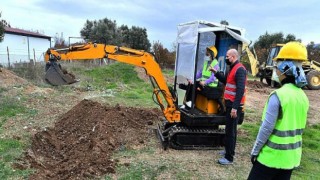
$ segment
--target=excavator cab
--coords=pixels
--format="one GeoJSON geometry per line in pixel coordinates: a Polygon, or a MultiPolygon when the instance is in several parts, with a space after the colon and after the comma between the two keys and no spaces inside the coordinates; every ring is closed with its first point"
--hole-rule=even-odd
{"type": "Polygon", "coordinates": [[[259,68],[259,72],[258,76],[260,77],[260,82],[263,82],[263,79],[266,79],[267,84],[273,87],[274,87],[278,84],[276,82],[271,79],[273,73],[275,73],[274,68],[275,65],[273,59],[276,57],[283,46],[285,44],[277,44],[270,47],[270,48],[267,59],[266,60],[259,68]]]}
{"type": "Polygon", "coordinates": [[[175,74],[174,91],[178,92],[181,122],[171,134],[171,140],[170,145],[176,149],[209,149],[223,146],[224,142],[224,130],[219,127],[225,124],[225,109],[223,99],[224,86],[221,82],[217,87],[211,89],[209,93],[204,94],[197,90],[196,86],[190,86],[189,82],[197,82],[196,75],[201,69],[204,63],[206,48],[214,45],[218,51],[216,59],[218,60],[220,70],[226,75],[229,67],[226,65],[225,58],[226,53],[229,49],[234,48],[241,52],[243,43],[251,42],[243,37],[244,29],[223,25],[219,23],[215,23],[204,21],[195,21],[178,25],[177,49],[176,54],[175,74]],[[191,101],[187,101],[186,96],[191,93],[191,101]]]}
{"type": "Polygon", "coordinates": [[[214,45],[218,52],[216,58],[218,61],[220,71],[226,74],[229,67],[226,65],[225,58],[226,53],[229,49],[234,48],[241,52],[243,43],[247,43],[250,41],[243,37],[244,29],[203,21],[197,21],[181,24],[178,26],[177,51],[175,69],[175,78],[174,89],[177,89],[179,96],[183,95],[182,89],[186,95],[191,91],[192,91],[191,103],[186,104],[186,96],[179,103],[184,107],[189,106],[189,109],[194,112],[199,111],[199,114],[204,114],[210,117],[214,115],[216,119],[224,119],[224,116],[220,118],[217,114],[223,115],[224,111],[224,108],[222,103],[224,86],[220,83],[218,83],[218,87],[213,88],[210,92],[205,94],[197,90],[194,85],[191,90],[187,82],[197,82],[196,75],[203,67],[206,48],[214,45]]]}

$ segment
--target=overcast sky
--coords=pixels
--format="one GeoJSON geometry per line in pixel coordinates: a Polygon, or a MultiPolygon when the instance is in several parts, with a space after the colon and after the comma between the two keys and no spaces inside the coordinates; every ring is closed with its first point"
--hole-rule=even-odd
{"type": "Polygon", "coordinates": [[[105,18],[116,21],[118,26],[124,24],[130,26],[137,26],[146,28],[150,42],[159,41],[166,47],[171,50],[177,34],[177,25],[181,23],[198,20],[204,20],[218,23],[222,20],[227,20],[230,25],[240,27],[246,29],[246,37],[255,42],[261,34],[269,33],[282,32],[286,35],[290,33],[301,39],[305,45],[312,41],[316,43],[320,42],[320,0],[267,0],[263,1],[253,0],[199,0],[195,1],[185,0],[1,0],[0,9],[2,13],[2,18],[8,21],[12,27],[28,30],[38,30],[46,35],[54,37],[56,33],[63,34],[67,41],[69,36],[76,37],[80,36],[80,31],[87,20],[97,20],[105,18]]]}

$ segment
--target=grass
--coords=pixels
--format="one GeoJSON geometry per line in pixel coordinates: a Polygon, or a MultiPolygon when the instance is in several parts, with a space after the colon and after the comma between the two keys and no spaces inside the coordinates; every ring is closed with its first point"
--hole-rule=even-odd
{"type": "MultiPolygon", "coordinates": [[[[151,138],[149,142],[141,149],[126,149],[118,151],[114,154],[114,159],[125,159],[130,162],[121,162],[117,164],[116,171],[116,179],[122,180],[137,179],[159,179],[160,176],[163,179],[179,179],[183,180],[188,179],[193,179],[196,177],[201,177],[201,174],[193,172],[189,172],[185,167],[185,165],[176,161],[163,157],[156,155],[159,147],[158,144],[159,143],[155,138],[151,138]]],[[[107,175],[104,179],[112,179],[112,175],[107,175]]]]}
{"type": "Polygon", "coordinates": [[[304,130],[303,139],[303,150],[301,164],[299,168],[295,171],[294,170],[293,177],[295,179],[320,179],[320,158],[319,154],[320,150],[320,143],[319,145],[320,139],[320,125],[314,125],[309,127],[308,127],[304,130]]]}
{"type": "Polygon", "coordinates": [[[129,85],[133,86],[135,83],[139,83],[138,84],[143,82],[144,81],[138,78],[137,79],[137,74],[134,70],[134,66],[129,65],[121,63],[115,63],[108,66],[102,66],[92,69],[85,70],[82,72],[88,76],[88,77],[92,78],[92,85],[97,87],[98,88],[112,89],[116,88],[120,86],[129,85]]]}
{"type": "Polygon", "coordinates": [[[253,81],[253,80],[260,81],[260,78],[252,75],[253,74],[248,73],[247,75],[247,79],[253,81]]]}
{"type": "Polygon", "coordinates": [[[162,73],[168,75],[170,77],[174,77],[174,70],[170,69],[164,69],[163,68],[162,73]]]}
{"type": "Polygon", "coordinates": [[[21,77],[36,84],[37,85],[41,86],[45,85],[43,78],[45,74],[44,68],[45,64],[44,62],[38,62],[34,64],[35,65],[26,63],[22,65],[17,65],[15,68],[11,69],[10,69],[20,77],[21,77]]]}
{"type": "MultiPolygon", "coordinates": [[[[5,138],[1,137],[0,140],[0,179],[15,179],[19,177],[23,177],[26,178],[30,172],[31,171],[25,170],[14,169],[12,166],[16,159],[20,157],[25,147],[22,142],[19,141],[15,139],[9,138],[5,138]]],[[[21,103],[17,98],[4,97],[0,97],[0,133],[2,134],[3,130],[3,126],[8,119],[8,118],[12,118],[20,114],[29,113],[29,112],[21,103]]],[[[31,115],[32,114],[36,112],[30,111],[31,115]]]]}
{"type": "Polygon", "coordinates": [[[20,142],[18,140],[10,139],[0,139],[0,170],[1,168],[0,175],[0,179],[15,179],[19,177],[27,178],[30,172],[29,170],[25,170],[15,169],[12,167],[13,163],[17,160],[14,160],[21,155],[23,148],[24,150],[24,145],[20,142]]]}
{"type": "MultiPolygon", "coordinates": [[[[303,136],[302,157],[300,166],[295,170],[294,170],[292,175],[292,179],[297,179],[301,180],[308,179],[320,179],[320,158],[318,154],[319,154],[320,150],[320,125],[313,125],[305,128],[303,136]]],[[[248,122],[250,123],[245,123],[240,127],[243,129],[248,133],[248,137],[240,137],[238,141],[244,144],[250,144],[252,145],[255,140],[257,134],[260,126],[261,122],[254,123],[252,122],[248,122]]]]}
{"type": "Polygon", "coordinates": [[[0,129],[5,122],[6,122],[8,118],[15,116],[20,113],[23,113],[27,111],[27,109],[20,103],[18,98],[1,97],[0,100],[0,129]]]}
{"type": "MultiPolygon", "coordinates": [[[[91,80],[83,83],[82,86],[90,86],[95,90],[103,92],[108,91],[112,91],[114,95],[110,97],[111,96],[104,96],[106,102],[112,105],[119,104],[126,104],[126,106],[153,107],[158,107],[152,100],[153,89],[150,83],[145,82],[139,78],[137,73],[134,69],[134,66],[126,64],[120,63],[114,63],[108,66],[103,66],[92,69],[84,70],[80,73],[83,73],[91,80]]],[[[78,69],[78,72],[82,71],[78,69]]]]}

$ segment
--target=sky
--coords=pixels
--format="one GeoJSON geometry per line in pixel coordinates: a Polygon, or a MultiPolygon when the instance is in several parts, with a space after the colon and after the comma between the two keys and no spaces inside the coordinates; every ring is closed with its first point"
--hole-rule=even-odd
{"type": "Polygon", "coordinates": [[[177,34],[177,26],[182,23],[198,20],[220,23],[221,20],[226,20],[232,26],[240,27],[246,30],[245,36],[250,40],[254,42],[258,40],[259,36],[268,32],[269,34],[281,32],[285,34],[293,34],[305,44],[312,42],[320,43],[320,0],[267,0],[263,1],[251,0],[197,0],[197,1],[185,0],[82,0],[2,0],[0,5],[1,17],[10,23],[11,27],[27,30],[38,31],[45,35],[53,37],[62,33],[66,41],[71,37],[80,37],[80,31],[84,26],[86,20],[92,21],[107,18],[116,22],[118,26],[124,25],[141,27],[147,29],[148,37],[151,43],[158,41],[162,43],[167,49],[172,50],[177,34]]]}

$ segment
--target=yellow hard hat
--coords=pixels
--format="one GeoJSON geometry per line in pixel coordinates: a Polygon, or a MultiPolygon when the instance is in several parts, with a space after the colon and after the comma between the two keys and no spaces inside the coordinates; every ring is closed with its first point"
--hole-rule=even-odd
{"type": "Polygon", "coordinates": [[[216,57],[218,52],[217,51],[216,47],[215,46],[211,46],[206,48],[210,50],[214,53],[213,57],[214,55],[214,59],[216,57]]]}
{"type": "Polygon", "coordinates": [[[308,56],[306,47],[302,44],[299,42],[288,42],[283,46],[277,56],[272,60],[285,60],[302,61],[306,61],[308,60],[308,56]]]}

